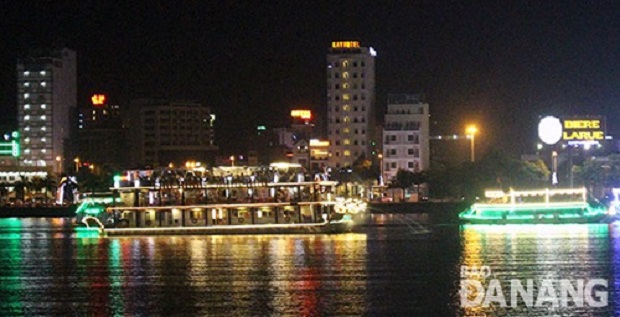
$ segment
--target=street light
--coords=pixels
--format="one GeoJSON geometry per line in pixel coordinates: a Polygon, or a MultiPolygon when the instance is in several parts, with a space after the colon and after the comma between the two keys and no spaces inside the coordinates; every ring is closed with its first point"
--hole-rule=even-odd
{"type": "Polygon", "coordinates": [[[379,185],[382,186],[384,185],[383,166],[382,159],[383,159],[383,155],[381,153],[377,155],[379,156],[378,157],[380,166],[380,174],[379,185]]]}
{"type": "Polygon", "coordinates": [[[229,158],[231,162],[231,166],[233,166],[234,168],[235,164],[235,156],[233,155],[232,154],[229,158]]]}
{"type": "Polygon", "coordinates": [[[74,159],[76,172],[80,171],[79,170],[80,161],[79,157],[77,157],[74,159]]]}
{"type": "Polygon", "coordinates": [[[56,156],[56,159],[55,157],[57,164],[57,172],[60,176],[62,169],[62,157],[60,156],[56,156]]]}
{"type": "Polygon", "coordinates": [[[471,142],[470,141],[471,162],[474,162],[475,160],[475,135],[478,131],[476,127],[477,126],[471,125],[467,127],[466,132],[469,137],[471,142]]]}

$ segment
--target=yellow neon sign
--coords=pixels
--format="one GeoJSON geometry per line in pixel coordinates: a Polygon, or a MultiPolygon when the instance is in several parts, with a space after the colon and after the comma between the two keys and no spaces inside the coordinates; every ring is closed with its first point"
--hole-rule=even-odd
{"type": "Polygon", "coordinates": [[[600,119],[580,119],[566,120],[566,118],[563,122],[563,128],[562,136],[563,140],[571,141],[572,140],[605,140],[605,134],[603,130],[601,130],[602,125],[600,119]]]}
{"type": "Polygon", "coordinates": [[[303,119],[308,120],[312,118],[312,114],[310,110],[292,110],[290,114],[293,117],[295,117],[303,119]]]}
{"type": "Polygon", "coordinates": [[[360,46],[360,45],[359,41],[335,41],[333,42],[332,43],[332,48],[359,48],[360,46]]]}
{"type": "Polygon", "coordinates": [[[105,95],[101,94],[96,94],[92,96],[91,99],[93,105],[102,105],[105,103],[106,97],[105,95]]]}

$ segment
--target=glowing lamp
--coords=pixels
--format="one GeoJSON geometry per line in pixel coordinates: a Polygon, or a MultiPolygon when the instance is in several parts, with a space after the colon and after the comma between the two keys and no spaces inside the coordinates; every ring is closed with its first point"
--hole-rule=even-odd
{"type": "Polygon", "coordinates": [[[292,110],[290,114],[293,117],[299,118],[305,120],[309,120],[312,118],[312,114],[310,110],[292,110]]]}

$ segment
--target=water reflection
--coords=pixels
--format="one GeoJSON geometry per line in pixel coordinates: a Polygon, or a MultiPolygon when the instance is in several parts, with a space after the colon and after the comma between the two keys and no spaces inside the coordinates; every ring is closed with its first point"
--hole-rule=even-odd
{"type": "Polygon", "coordinates": [[[0,219],[0,315],[161,316],[173,315],[194,316],[214,315],[235,316],[299,315],[312,316],[360,315],[377,316],[612,316],[620,298],[616,290],[620,285],[620,225],[534,225],[476,226],[432,225],[426,216],[381,215],[372,218],[376,225],[357,233],[334,235],[263,235],[100,238],[73,228],[70,221],[63,219],[0,219]],[[473,277],[487,287],[490,279],[497,279],[503,284],[515,279],[608,279],[610,286],[609,306],[601,308],[583,307],[529,307],[521,300],[513,307],[461,307],[459,293],[460,269],[463,265],[473,267],[488,265],[493,273],[489,278],[473,277]]]}
{"type": "MultiPolygon", "coordinates": [[[[468,274],[461,278],[479,281],[487,291],[493,278],[501,282],[503,294],[510,306],[511,281],[518,280],[525,286],[528,279],[532,279],[539,290],[541,281],[546,280],[558,281],[563,279],[572,281],[587,280],[598,278],[609,279],[611,284],[612,251],[609,238],[610,230],[616,230],[614,225],[598,224],[584,225],[567,225],[462,225],[462,238],[463,252],[460,263],[471,268],[490,267],[492,274],[488,277],[478,274],[468,274]]],[[[519,301],[513,304],[517,307],[500,307],[498,302],[492,302],[489,307],[477,306],[460,308],[459,316],[581,316],[585,314],[592,316],[613,316],[613,302],[609,300],[609,306],[601,308],[589,307],[575,307],[574,303],[568,307],[529,307],[519,296],[519,301]]],[[[457,289],[455,295],[455,302],[462,304],[457,289]]],[[[470,300],[479,294],[472,288],[470,300]]]]}

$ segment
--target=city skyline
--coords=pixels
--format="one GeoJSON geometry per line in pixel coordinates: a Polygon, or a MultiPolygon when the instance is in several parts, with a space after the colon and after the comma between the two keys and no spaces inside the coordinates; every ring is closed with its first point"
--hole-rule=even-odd
{"type": "Polygon", "coordinates": [[[385,112],[388,93],[424,93],[430,106],[431,122],[439,121],[440,133],[463,133],[467,123],[478,123],[481,146],[510,144],[510,149],[522,152],[534,151],[538,115],[607,115],[609,133],[613,135],[620,129],[612,123],[619,118],[615,106],[620,98],[620,75],[615,66],[620,55],[618,44],[620,19],[615,14],[618,5],[609,1],[590,3],[565,2],[550,4],[440,3],[420,1],[406,7],[369,2],[317,5],[295,2],[283,5],[233,4],[212,4],[180,6],[164,2],[135,2],[117,5],[92,2],[75,5],[64,3],[19,3],[6,8],[4,49],[0,56],[0,114],[0,124],[16,124],[15,61],[30,49],[62,44],[77,51],[78,71],[78,106],[87,104],[89,95],[103,92],[115,103],[128,103],[131,98],[154,97],[196,100],[212,108],[218,118],[218,139],[228,138],[232,147],[240,147],[252,127],[258,124],[284,124],[291,108],[309,108],[323,116],[326,110],[325,81],[325,55],[331,41],[354,40],[376,49],[377,119],[385,112]]]}

